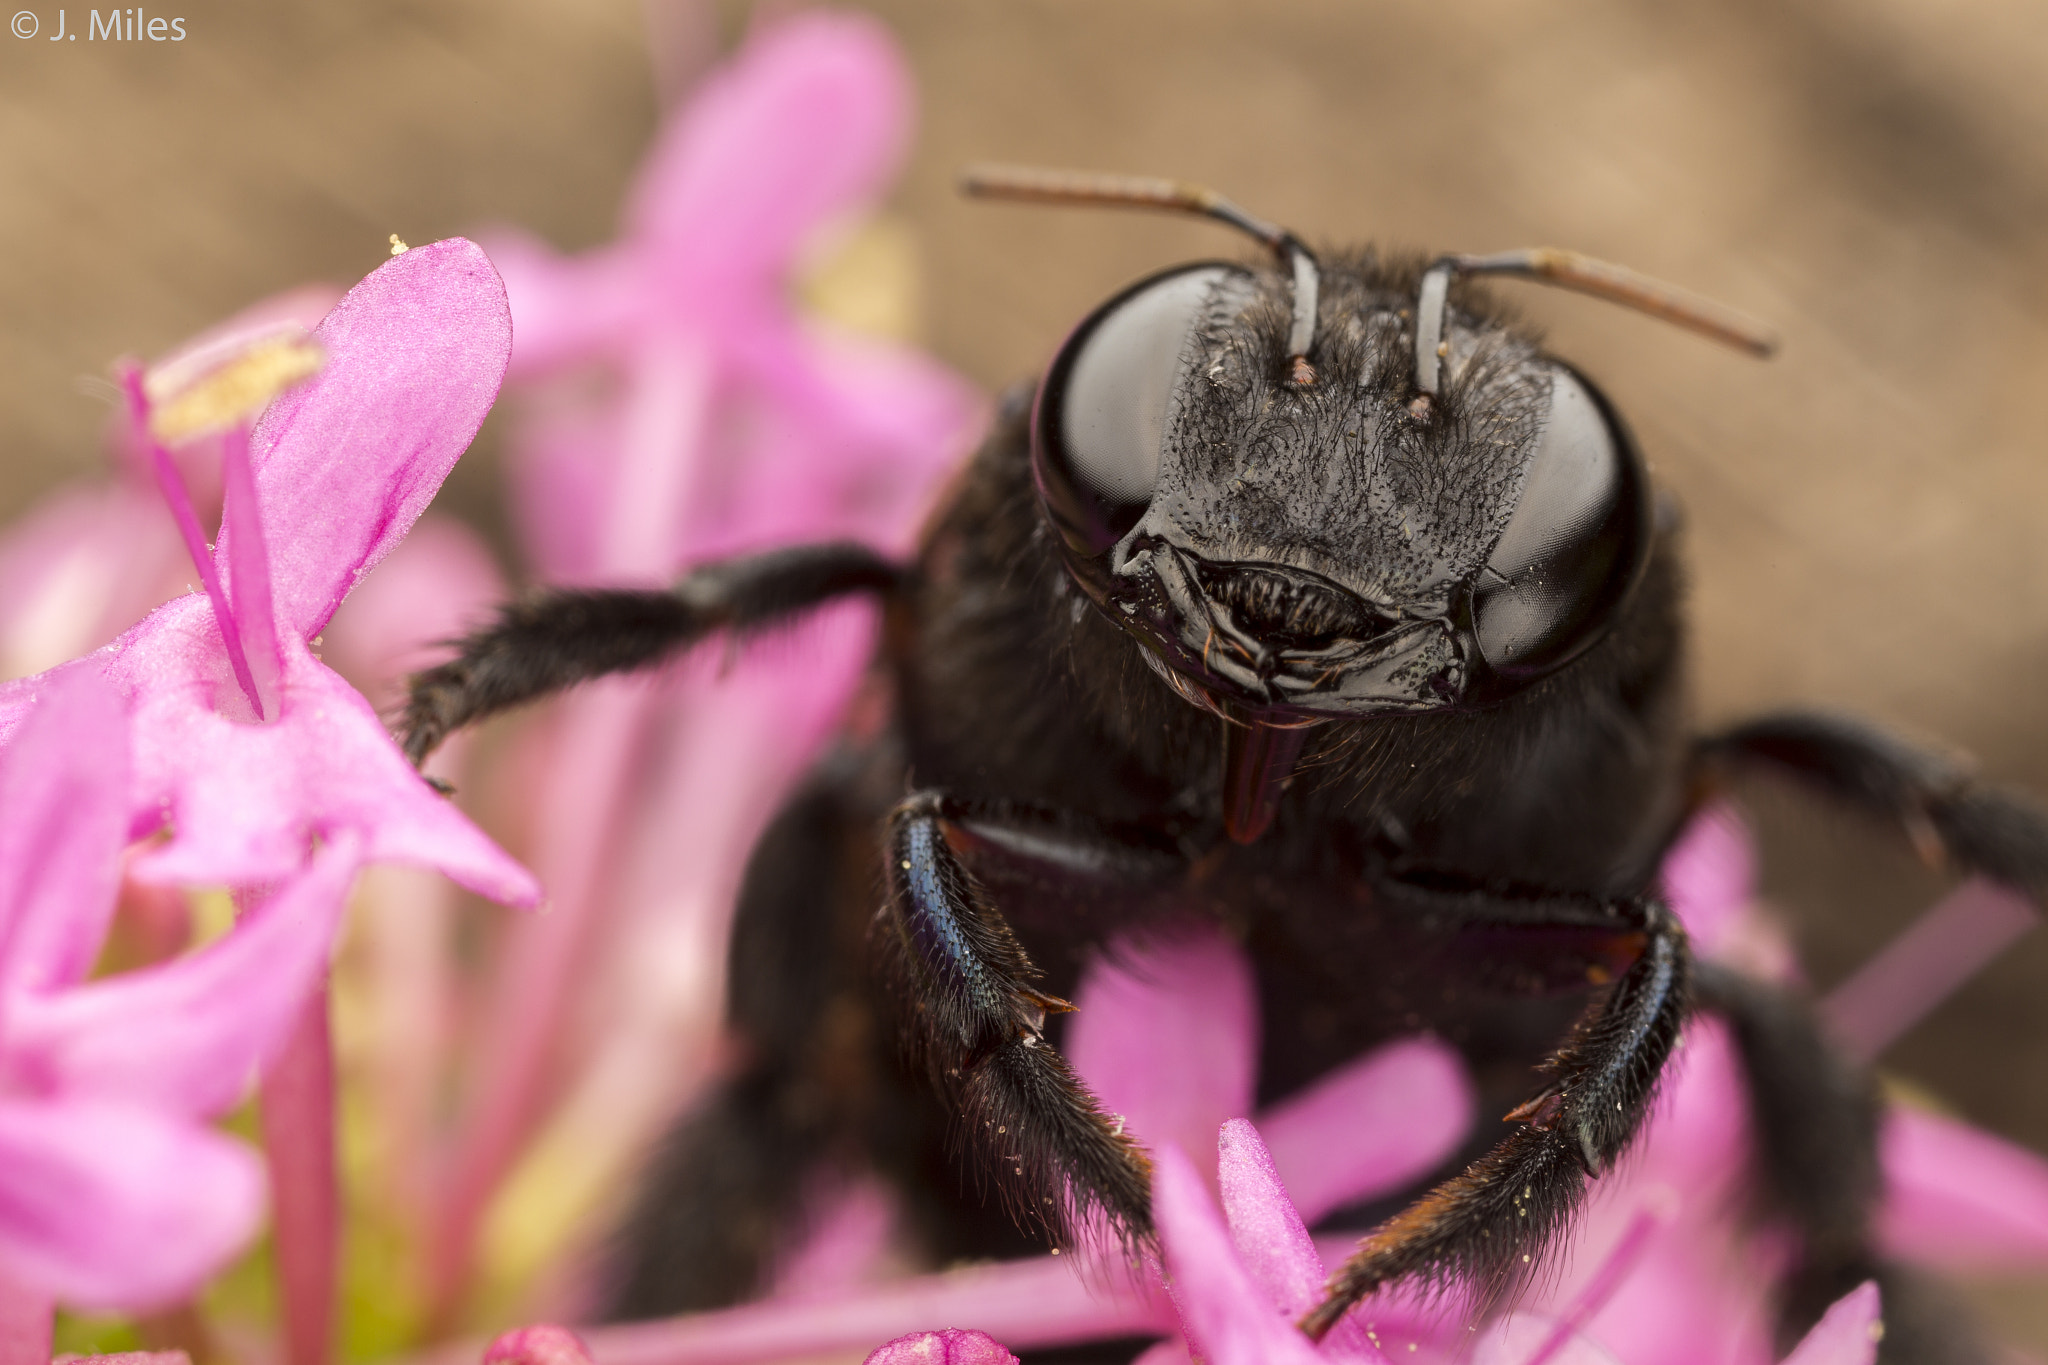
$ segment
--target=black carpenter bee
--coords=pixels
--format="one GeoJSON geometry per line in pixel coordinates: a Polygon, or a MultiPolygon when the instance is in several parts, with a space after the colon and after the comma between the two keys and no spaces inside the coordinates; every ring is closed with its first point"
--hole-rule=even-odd
{"type": "Polygon", "coordinates": [[[796,547],[697,567],[669,591],[548,591],[513,605],[412,685],[404,743],[418,762],[454,727],[589,678],[654,664],[716,632],[761,630],[844,594],[877,594],[887,606],[878,669],[892,699],[890,722],[829,760],[771,828],[751,862],[734,933],[730,1022],[751,1060],[672,1136],[621,1239],[612,1313],[637,1318],[735,1301],[755,1292],[820,1166],[875,1172],[901,1189],[932,1259],[1024,1252],[1026,1232],[1059,1246],[1095,1217],[1140,1245],[1150,1236],[1148,1159],[1061,1059],[1054,1022],[1083,963],[1117,935],[1203,918],[1238,938],[1256,963],[1263,997],[1263,1095],[1282,1096],[1385,1038],[1433,1026],[1467,1051],[1513,1127],[1365,1237],[1302,1327],[1319,1337],[1367,1293],[1399,1279],[1466,1283],[1498,1305],[1554,1244],[1587,1189],[1629,1148],[1690,1010],[1730,1020],[1751,1090],[1759,1205],[1801,1248],[1782,1295],[1788,1334],[1867,1276],[1886,1282],[1890,1360],[1959,1359],[1958,1338],[1869,1246],[1877,1110],[1869,1080],[1828,1052],[1803,1005],[1779,990],[1697,961],[1653,886],[1662,853],[1721,772],[1739,764],[1777,769],[1939,845],[1954,865],[2039,895],[2048,885],[2048,816],[1869,727],[1821,715],[1783,715],[1696,740],[1683,715],[1681,582],[1673,535],[1625,422],[1595,384],[1507,321],[1469,280],[1508,273],[1601,294],[1762,353],[1770,342],[1754,324],[1613,267],[1555,250],[1414,259],[1311,250],[1204,189],[1160,181],[990,170],[969,187],[1005,197],[1139,205],[1205,214],[1259,238],[1273,264],[1184,264],[1131,285],[1079,324],[1035,388],[1015,394],[908,566],[848,543],[796,547]],[[962,1188],[949,1133],[1018,1220],[996,1218],[962,1188]]]}

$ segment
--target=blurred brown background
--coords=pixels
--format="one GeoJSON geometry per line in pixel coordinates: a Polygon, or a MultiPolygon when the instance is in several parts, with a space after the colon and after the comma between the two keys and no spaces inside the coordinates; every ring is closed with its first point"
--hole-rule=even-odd
{"type": "MultiPolygon", "coordinates": [[[[950,194],[951,170],[981,156],[1203,179],[1318,242],[1365,239],[1470,251],[1552,242],[1616,259],[1774,319],[1786,337],[1782,358],[1762,366],[1607,306],[1524,290],[1525,309],[1619,401],[1690,514],[1699,713],[1706,723],[1789,702],[1844,705],[1976,751],[1990,773],[2048,795],[2048,433],[2042,422],[2048,341],[2048,7],[1991,0],[1718,0],[1701,4],[1290,0],[877,0],[907,46],[924,94],[924,132],[894,207],[921,249],[925,341],[990,388],[1032,371],[1080,313],[1132,276],[1180,258],[1241,249],[1214,229],[1150,217],[965,205],[950,194]]],[[[150,354],[261,295],[312,278],[348,283],[378,263],[393,231],[415,242],[511,220],[572,249],[601,241],[659,108],[642,11],[632,0],[192,0],[182,44],[53,42],[57,5],[26,0],[41,32],[0,44],[0,514],[13,516],[53,483],[97,469],[103,408],[77,385],[123,352],[150,354]]],[[[2048,933],[2037,933],[1892,1050],[1885,1063],[1981,1123],[2048,1149],[2048,933]]],[[[1842,977],[1941,886],[1886,841],[1788,800],[1764,801],[1771,879],[1822,986],[1842,977]]],[[[744,6],[663,8],[661,64],[674,82],[745,24],[744,6]]],[[[498,535],[489,428],[443,503],[498,535]]],[[[2018,1285],[1984,1291],[2019,1331],[2032,1293],[2018,1285]]]]}

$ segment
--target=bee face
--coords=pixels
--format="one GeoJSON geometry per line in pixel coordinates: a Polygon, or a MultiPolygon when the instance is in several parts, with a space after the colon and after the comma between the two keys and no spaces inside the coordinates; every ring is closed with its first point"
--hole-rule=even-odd
{"type": "Polygon", "coordinates": [[[1602,636],[1644,569],[1650,548],[1647,484],[1633,440],[1593,385],[1484,313],[1452,313],[1443,332],[1443,391],[1418,404],[1414,376],[1415,276],[1362,257],[1324,270],[1314,345],[1304,370],[1289,358],[1289,282],[1278,275],[1214,261],[1179,267],[1139,282],[1095,310],[1061,347],[1041,387],[1033,428],[1033,464],[1044,510],[1075,580],[1183,691],[1275,720],[1326,718],[1488,703],[1568,663],[1602,636]]]}

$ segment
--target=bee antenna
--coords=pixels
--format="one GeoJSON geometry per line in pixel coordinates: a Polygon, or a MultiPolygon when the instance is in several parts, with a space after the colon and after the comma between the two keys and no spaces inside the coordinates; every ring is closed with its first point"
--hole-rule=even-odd
{"type": "Polygon", "coordinates": [[[1439,393],[1445,342],[1449,285],[1455,275],[1504,275],[1562,287],[1617,303],[1675,324],[1759,358],[1768,358],[1777,350],[1778,337],[1772,328],[1735,310],[1622,267],[1568,250],[1538,247],[1485,255],[1452,255],[1439,258],[1423,275],[1418,298],[1414,382],[1420,394],[1432,397],[1439,393]]]}
{"type": "Polygon", "coordinates": [[[960,191],[971,197],[1042,203],[1146,208],[1207,218],[1238,229],[1268,247],[1293,274],[1293,315],[1288,345],[1293,382],[1311,383],[1315,372],[1306,359],[1315,337],[1320,278],[1317,259],[1292,232],[1258,218],[1207,186],[1165,178],[1049,169],[1009,165],[980,164],[965,168],[959,178],[960,191]]]}

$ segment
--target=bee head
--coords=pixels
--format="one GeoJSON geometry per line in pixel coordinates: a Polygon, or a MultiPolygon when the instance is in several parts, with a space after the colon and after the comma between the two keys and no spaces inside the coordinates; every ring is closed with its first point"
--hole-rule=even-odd
{"type": "Polygon", "coordinates": [[[1597,388],[1483,309],[1452,302],[1459,274],[1518,274],[1626,302],[1761,354],[1773,344],[1755,323],[1612,266],[1550,249],[1386,267],[1369,255],[1323,264],[1296,238],[1200,188],[1164,181],[986,169],[968,178],[973,193],[1042,200],[1129,204],[1197,213],[1234,225],[1272,249],[1278,269],[1211,261],[1179,266],[1137,282],[1096,309],[1063,343],[1040,385],[1032,425],[1033,474],[1068,571],[1098,608],[1145,647],[1147,661],[1192,702],[1270,725],[1492,703],[1570,664],[1607,633],[1645,572],[1652,544],[1648,483],[1634,439],[1597,388]]]}

